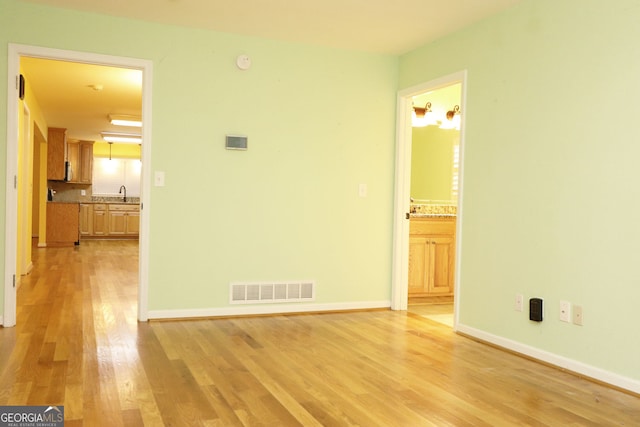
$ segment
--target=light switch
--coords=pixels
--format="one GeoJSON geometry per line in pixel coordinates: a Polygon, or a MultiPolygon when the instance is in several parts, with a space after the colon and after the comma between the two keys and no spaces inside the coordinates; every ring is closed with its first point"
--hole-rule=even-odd
{"type": "Polygon", "coordinates": [[[359,190],[358,188],[359,193],[359,197],[363,197],[361,198],[367,197],[368,187],[367,189],[367,184],[362,183],[360,184],[359,185],[359,190]]]}
{"type": "Polygon", "coordinates": [[[157,187],[164,187],[165,185],[165,173],[162,171],[156,171],[154,177],[154,185],[157,187]]]}

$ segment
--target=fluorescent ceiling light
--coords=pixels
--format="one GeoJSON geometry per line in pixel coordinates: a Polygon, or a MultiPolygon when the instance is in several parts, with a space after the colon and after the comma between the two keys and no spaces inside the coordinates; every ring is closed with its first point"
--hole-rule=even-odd
{"type": "Polygon", "coordinates": [[[135,127],[142,127],[142,121],[140,117],[128,115],[109,115],[110,123],[114,125],[120,126],[135,127]]]}
{"type": "Polygon", "coordinates": [[[134,143],[138,144],[142,143],[142,136],[135,134],[117,133],[111,132],[102,132],[102,136],[105,141],[115,143],[134,143]]]}

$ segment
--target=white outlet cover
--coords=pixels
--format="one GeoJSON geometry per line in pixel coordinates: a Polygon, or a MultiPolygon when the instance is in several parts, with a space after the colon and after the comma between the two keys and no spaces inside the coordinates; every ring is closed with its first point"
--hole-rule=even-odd
{"type": "Polygon", "coordinates": [[[517,294],[515,299],[515,303],[514,307],[515,311],[522,312],[524,308],[524,298],[522,294],[517,294]]]}
{"type": "Polygon", "coordinates": [[[560,320],[566,322],[570,322],[571,316],[571,303],[567,301],[561,301],[560,304],[560,320]]]}

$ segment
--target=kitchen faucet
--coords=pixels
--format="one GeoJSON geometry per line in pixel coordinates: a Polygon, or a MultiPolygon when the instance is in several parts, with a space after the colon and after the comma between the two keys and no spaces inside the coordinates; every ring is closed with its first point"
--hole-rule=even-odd
{"type": "Polygon", "coordinates": [[[122,194],[124,189],[124,193],[123,202],[126,202],[126,189],[125,185],[121,185],[120,189],[119,190],[119,194],[122,194]]]}

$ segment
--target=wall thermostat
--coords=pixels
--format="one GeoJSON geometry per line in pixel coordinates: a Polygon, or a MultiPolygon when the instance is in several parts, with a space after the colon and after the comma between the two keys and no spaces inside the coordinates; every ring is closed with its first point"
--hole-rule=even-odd
{"type": "Polygon", "coordinates": [[[226,137],[225,148],[231,150],[247,150],[248,146],[248,139],[246,136],[232,135],[227,135],[226,137]]]}
{"type": "Polygon", "coordinates": [[[242,70],[247,70],[250,68],[251,64],[251,60],[248,55],[239,55],[236,60],[237,67],[242,70]]]}

